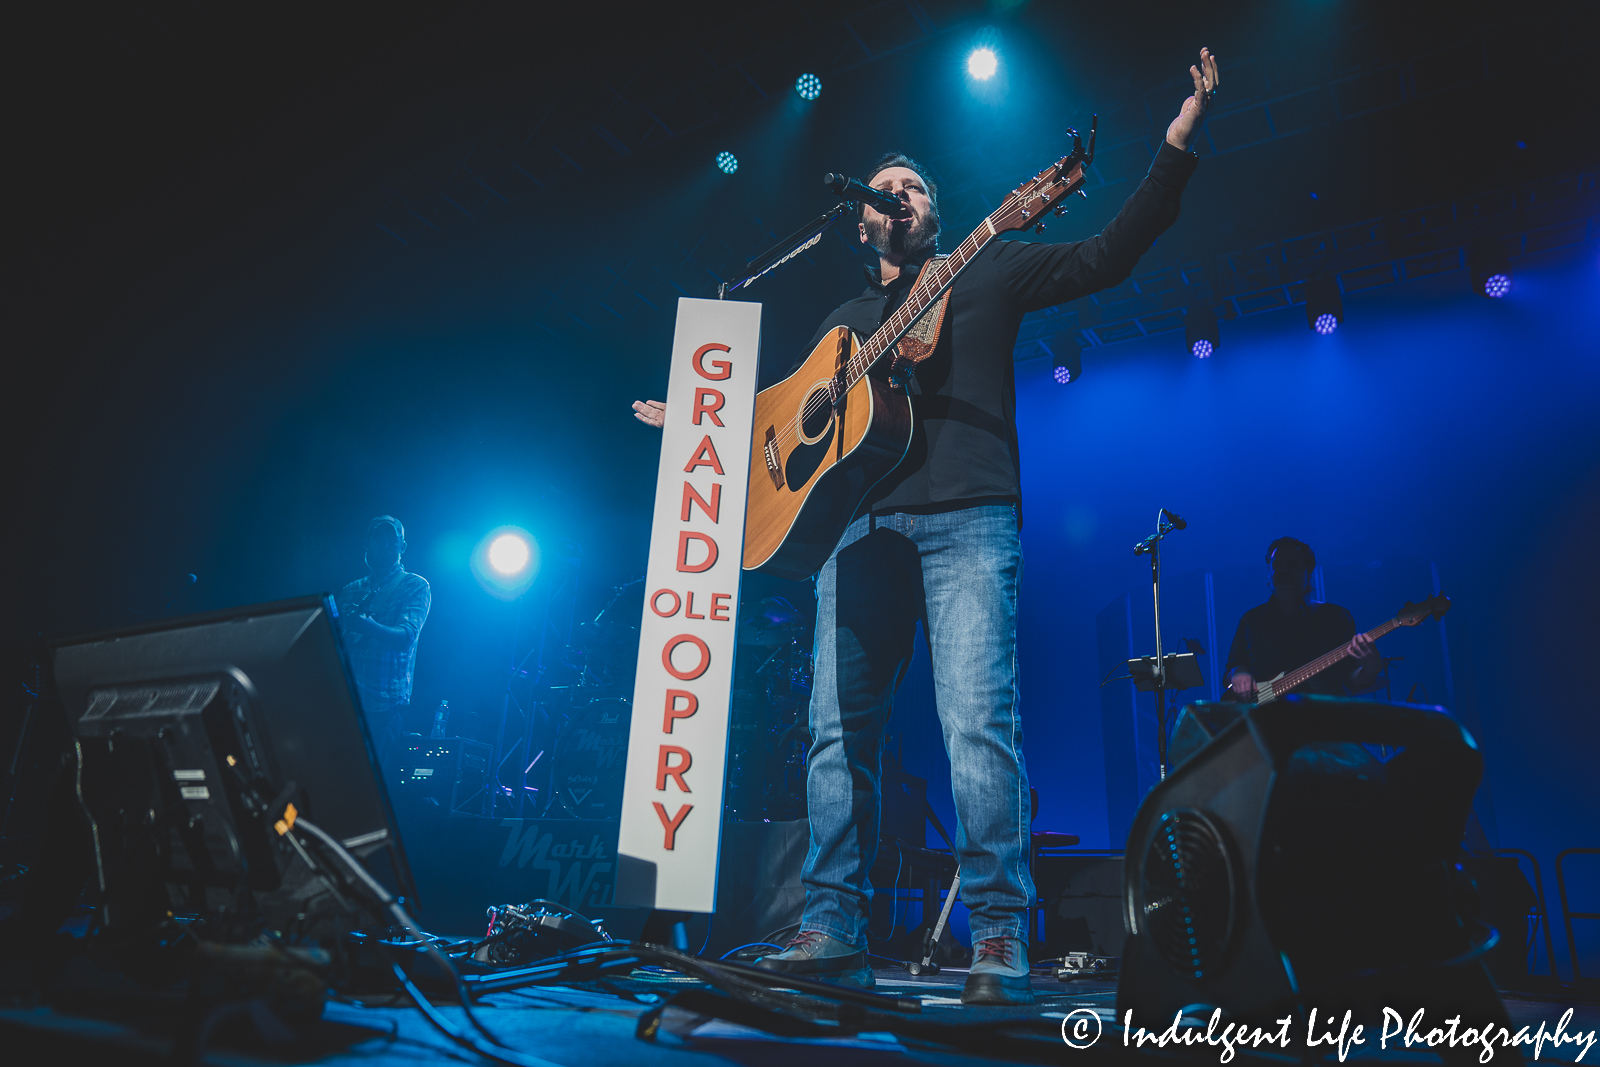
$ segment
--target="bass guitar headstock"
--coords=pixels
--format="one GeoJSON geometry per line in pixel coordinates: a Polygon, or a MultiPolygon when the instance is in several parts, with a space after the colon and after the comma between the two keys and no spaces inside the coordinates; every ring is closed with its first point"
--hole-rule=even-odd
{"type": "Polygon", "coordinates": [[[1416,626],[1430,617],[1438,619],[1444,617],[1452,602],[1446,595],[1439,594],[1419,603],[1407,602],[1395,618],[1403,626],[1416,626]]]}
{"type": "Polygon", "coordinates": [[[1093,160],[1098,118],[1096,114],[1092,120],[1088,150],[1084,150],[1078,130],[1068,129],[1074,143],[1073,151],[1013,190],[997,210],[989,216],[989,221],[996,233],[1032,228],[1037,232],[1042,231],[1049,214],[1059,215],[1065,212],[1068,197],[1076,192],[1083,196],[1081,187],[1086,179],[1086,168],[1093,160]]]}

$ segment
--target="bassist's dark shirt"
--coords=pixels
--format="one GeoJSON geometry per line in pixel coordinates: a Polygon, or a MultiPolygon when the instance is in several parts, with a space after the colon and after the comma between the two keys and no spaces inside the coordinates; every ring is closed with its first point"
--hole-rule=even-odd
{"type": "MultiPolygon", "coordinates": [[[[916,369],[913,436],[907,456],[871,493],[865,505],[873,510],[944,510],[995,497],[1020,501],[1020,474],[1015,411],[1014,350],[1023,315],[1119,284],[1130,276],[1139,258],[1178,217],[1181,192],[1197,164],[1197,157],[1163,142],[1150,170],[1116,217],[1098,236],[1079,242],[1051,244],[993,240],[962,272],[952,287],[949,307],[936,351],[916,369]]],[[[805,351],[809,352],[834,327],[845,324],[866,340],[903,301],[914,279],[905,271],[888,286],[875,284],[828,316],[805,351]]],[[[874,374],[887,374],[887,360],[881,360],[874,374]]]]}
{"type": "MultiPolygon", "coordinates": [[[[1296,669],[1349,642],[1357,632],[1353,617],[1345,608],[1334,604],[1311,602],[1294,616],[1286,616],[1270,601],[1243,614],[1222,675],[1228,680],[1236,670],[1249,672],[1258,684],[1271,679],[1283,672],[1296,669]]],[[[1356,666],[1355,659],[1345,659],[1295,689],[1295,693],[1317,693],[1343,696],[1350,695],[1347,683],[1356,666]]]]}

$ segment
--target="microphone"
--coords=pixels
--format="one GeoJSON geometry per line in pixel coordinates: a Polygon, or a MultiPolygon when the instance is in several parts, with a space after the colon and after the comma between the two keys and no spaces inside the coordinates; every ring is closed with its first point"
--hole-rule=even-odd
{"type": "Polygon", "coordinates": [[[857,179],[829,172],[824,178],[825,185],[833,192],[842,198],[868,204],[881,213],[892,218],[903,218],[909,215],[909,207],[898,198],[882,191],[869,187],[857,179]]]}
{"type": "Polygon", "coordinates": [[[1184,530],[1187,526],[1186,520],[1174,513],[1162,507],[1161,513],[1173,526],[1177,530],[1184,530]]]}

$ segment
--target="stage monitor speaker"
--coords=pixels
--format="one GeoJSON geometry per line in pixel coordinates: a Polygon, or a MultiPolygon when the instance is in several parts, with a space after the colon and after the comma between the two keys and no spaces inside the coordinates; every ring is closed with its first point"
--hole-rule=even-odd
{"type": "Polygon", "coordinates": [[[297,817],[311,821],[366,863],[372,876],[411,900],[415,891],[370,735],[358,708],[331,597],[315,596],[153,623],[134,628],[60,640],[50,646],[53,683],[81,755],[61,825],[80,827],[77,849],[91,854],[99,927],[139,934],[176,916],[194,917],[185,929],[204,940],[251,943],[264,934],[287,942],[331,942],[355,920],[287,833],[297,817]]]}
{"type": "Polygon", "coordinates": [[[1459,841],[1482,770],[1482,757],[1470,734],[1440,709],[1314,697],[1294,697],[1265,706],[1200,704],[1184,712],[1208,736],[1141,803],[1127,843],[1123,903],[1128,933],[1118,994],[1118,1016],[1131,1009],[1136,1025],[1165,1027],[1176,1012],[1223,1010],[1225,1017],[1263,1023],[1309,1009],[1353,1008],[1370,1018],[1384,1006],[1442,1007],[1486,1021],[1502,1021],[1505,1013],[1479,959],[1493,932],[1458,919],[1471,884],[1457,868],[1459,841]],[[1399,751],[1382,762],[1367,745],[1395,746],[1399,751]]]}

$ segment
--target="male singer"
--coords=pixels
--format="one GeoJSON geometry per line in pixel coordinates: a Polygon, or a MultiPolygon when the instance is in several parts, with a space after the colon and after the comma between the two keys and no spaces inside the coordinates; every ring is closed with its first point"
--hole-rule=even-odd
{"type": "MultiPolygon", "coordinates": [[[[872,890],[868,878],[879,844],[881,751],[893,694],[911,656],[916,624],[923,622],[930,646],[937,707],[952,768],[963,901],[969,908],[975,958],[961,998],[969,1004],[1014,1004],[1032,1001],[1024,933],[1027,908],[1034,889],[1028,868],[1030,797],[1023,760],[1016,659],[1016,599],[1021,571],[1020,486],[1013,351],[1024,314],[1092,294],[1127,279],[1142,255],[1178,217],[1180,195],[1198,160],[1188,149],[1219,82],[1216,61],[1206,48],[1191,73],[1194,89],[1171,124],[1145,178],[1100,236],[1064,245],[995,240],[968,264],[953,287],[934,354],[915,368],[913,439],[905,459],[869,496],[817,578],[818,604],[808,783],[811,843],[803,874],[808,896],[799,933],[787,947],[757,964],[775,971],[866,987],[874,985],[865,944],[872,890]]],[[[807,351],[839,324],[867,338],[903,303],[921,267],[935,254],[940,225],[935,185],[912,159],[891,153],[869,169],[867,183],[901,201],[898,214],[861,207],[858,238],[878,255],[866,291],[825,318],[807,351]]],[[[665,408],[655,401],[634,404],[636,418],[659,427],[665,408]]]]}

